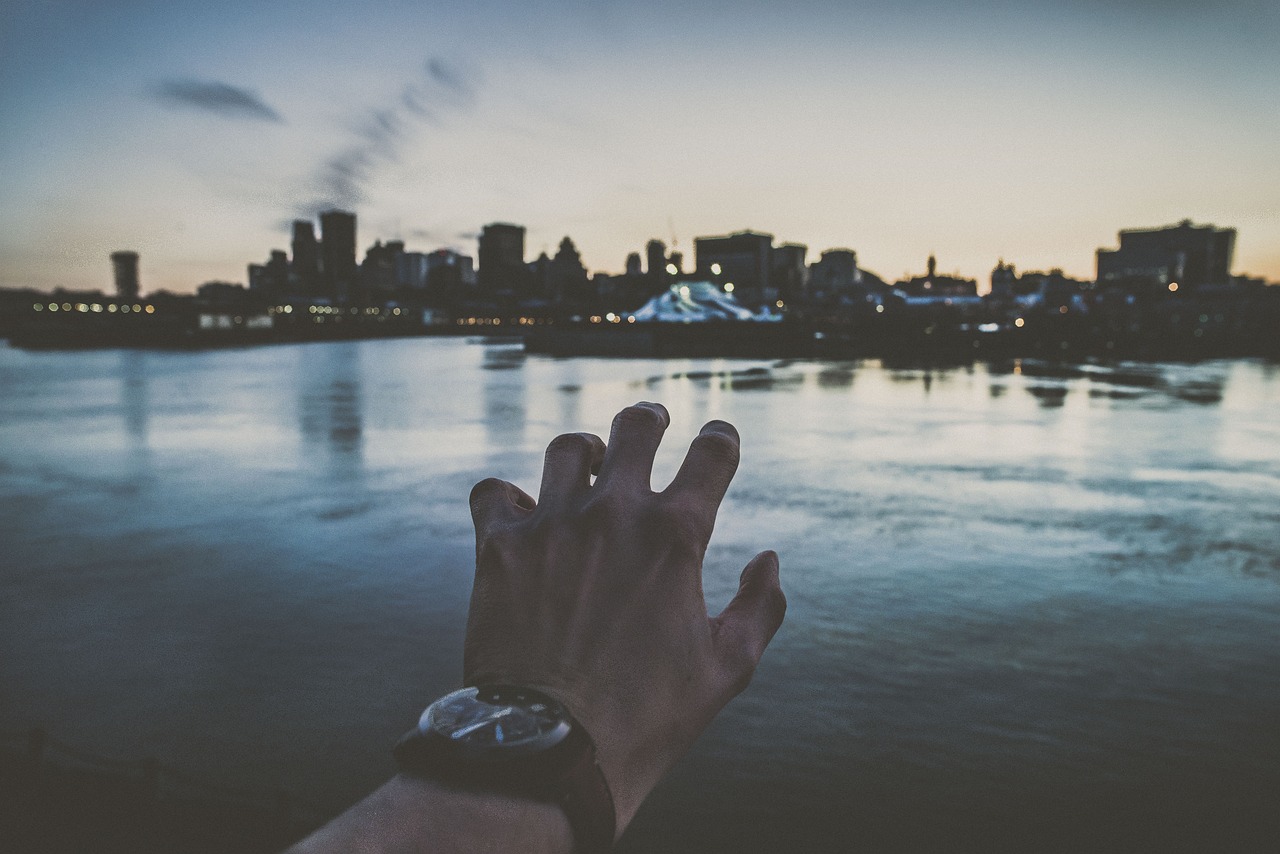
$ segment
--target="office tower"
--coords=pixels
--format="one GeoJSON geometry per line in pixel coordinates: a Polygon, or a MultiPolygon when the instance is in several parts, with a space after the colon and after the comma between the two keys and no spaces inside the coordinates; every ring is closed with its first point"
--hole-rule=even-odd
{"type": "Polygon", "coordinates": [[[320,261],[319,244],[316,237],[313,223],[309,220],[294,220],[293,226],[292,251],[293,255],[290,272],[291,289],[292,293],[305,296],[313,296],[318,293],[320,277],[320,261]]]}
{"type": "Polygon", "coordinates": [[[771,279],[773,261],[772,234],[743,231],[724,236],[695,238],[695,264],[698,276],[733,283],[735,296],[746,305],[773,304],[778,298],[778,292],[771,279]],[[718,264],[719,273],[715,273],[718,264]]]}
{"type": "Polygon", "coordinates": [[[483,227],[479,240],[478,253],[480,290],[488,295],[503,294],[511,295],[522,291],[527,277],[524,263],[525,241],[525,227],[504,223],[491,223],[483,227]]]}
{"type": "Polygon", "coordinates": [[[337,302],[360,302],[362,295],[359,291],[359,284],[356,259],[356,214],[331,209],[320,214],[321,236],[321,295],[337,302]]]}
{"type": "Polygon", "coordinates": [[[555,303],[560,303],[566,300],[581,300],[586,297],[588,289],[588,273],[572,240],[567,235],[562,240],[554,257],[547,266],[547,296],[555,303]]]}
{"type": "Polygon", "coordinates": [[[1219,229],[1212,225],[1196,226],[1188,219],[1176,225],[1155,229],[1134,229],[1119,231],[1119,249],[1097,249],[1097,285],[1141,285],[1166,287],[1174,283],[1184,288],[1207,284],[1228,284],[1236,231],[1230,228],[1219,229]]]}
{"type": "Polygon", "coordinates": [[[661,240],[653,239],[646,244],[646,252],[647,274],[658,283],[665,283],[668,276],[666,269],[667,260],[665,244],[661,240]]]}
{"type": "Polygon", "coordinates": [[[125,300],[133,300],[138,298],[140,290],[138,266],[139,258],[138,253],[131,251],[116,251],[109,256],[112,263],[116,290],[118,298],[125,300]]]}
{"type": "Polygon", "coordinates": [[[806,264],[807,246],[794,243],[787,243],[774,248],[772,256],[771,283],[777,289],[779,298],[789,304],[802,299],[807,295],[808,269],[806,264]]]}
{"type": "Polygon", "coordinates": [[[642,263],[640,255],[636,252],[632,252],[627,255],[625,263],[625,275],[632,277],[638,277],[642,275],[642,263]]]}
{"type": "Polygon", "coordinates": [[[400,288],[399,275],[401,257],[405,255],[403,241],[389,241],[384,244],[379,240],[366,251],[366,255],[360,267],[361,293],[375,300],[392,299],[400,288]]]}

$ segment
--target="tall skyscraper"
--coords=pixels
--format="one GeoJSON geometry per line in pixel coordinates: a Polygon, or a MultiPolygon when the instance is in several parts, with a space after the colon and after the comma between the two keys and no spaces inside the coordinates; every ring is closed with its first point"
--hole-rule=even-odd
{"type": "Polygon", "coordinates": [[[359,302],[362,296],[359,292],[359,284],[356,257],[356,214],[344,211],[332,210],[320,213],[322,270],[321,275],[323,296],[339,302],[359,302]]]}
{"type": "Polygon", "coordinates": [[[112,263],[117,296],[123,300],[133,300],[138,298],[140,290],[139,274],[138,269],[139,256],[137,252],[129,251],[116,251],[109,256],[112,263]]]}
{"type": "Polygon", "coordinates": [[[478,244],[479,282],[480,290],[491,295],[500,293],[511,294],[518,293],[524,284],[525,274],[524,260],[526,231],[524,227],[506,223],[491,223],[483,227],[478,244]]]}
{"type": "Polygon", "coordinates": [[[646,272],[656,283],[665,282],[667,277],[666,266],[667,262],[666,247],[662,240],[652,239],[646,244],[646,272]]]}
{"type": "Polygon", "coordinates": [[[291,276],[292,291],[298,295],[313,296],[318,293],[320,278],[320,248],[314,230],[314,224],[309,220],[294,220],[293,225],[291,276]]]}

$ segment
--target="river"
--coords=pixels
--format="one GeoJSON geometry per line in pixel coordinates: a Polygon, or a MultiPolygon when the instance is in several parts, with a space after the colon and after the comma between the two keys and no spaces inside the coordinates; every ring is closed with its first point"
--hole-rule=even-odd
{"type": "Polygon", "coordinates": [[[763,547],[778,550],[790,610],[751,687],[728,707],[640,812],[622,851],[1275,850],[1280,829],[1280,366],[1252,361],[1110,366],[982,365],[937,369],[862,363],[546,359],[499,340],[403,339],[192,352],[0,350],[0,729],[42,726],[59,739],[113,757],[151,756],[218,785],[283,789],[333,814],[393,773],[389,747],[429,700],[457,685],[474,547],[465,497],[475,480],[494,474],[536,493],[543,447],[561,431],[606,432],[616,410],[640,399],[663,401],[673,419],[654,474],[656,486],[669,480],[699,425],[717,417],[738,425],[744,461],[723,507],[705,566],[708,606],[716,612],[730,596],[743,563],[763,547]]]}

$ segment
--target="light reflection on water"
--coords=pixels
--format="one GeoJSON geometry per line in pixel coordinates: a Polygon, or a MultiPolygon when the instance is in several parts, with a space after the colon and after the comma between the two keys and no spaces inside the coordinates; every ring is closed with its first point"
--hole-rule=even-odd
{"type": "Polygon", "coordinates": [[[1192,843],[1235,826],[1237,848],[1261,831],[1280,832],[1267,809],[1280,791],[1280,454],[1280,373],[1260,363],[1065,368],[1029,363],[938,369],[873,364],[529,359],[513,344],[419,339],[277,347],[205,353],[0,351],[0,727],[44,726],[61,739],[120,756],[152,755],[216,782],[284,788],[336,810],[391,773],[388,746],[428,699],[456,686],[472,556],[466,493],[477,478],[498,474],[535,494],[544,444],[557,433],[584,429],[606,435],[613,412],[638,398],[664,401],[673,417],[654,483],[673,475],[689,438],[711,417],[734,421],[744,436],[744,459],[708,554],[706,588],[712,610],[728,600],[743,562],[764,546],[780,550],[790,614],[749,691],[733,703],[636,820],[629,850],[924,849],[1081,847],[1085,826],[1107,841],[1133,837],[1192,843]]]}

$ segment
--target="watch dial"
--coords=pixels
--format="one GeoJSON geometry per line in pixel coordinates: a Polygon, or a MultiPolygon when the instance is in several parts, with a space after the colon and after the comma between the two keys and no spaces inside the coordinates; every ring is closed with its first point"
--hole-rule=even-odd
{"type": "Polygon", "coordinates": [[[566,710],[553,699],[528,689],[486,686],[456,691],[436,701],[423,714],[419,727],[424,731],[430,730],[468,748],[482,751],[499,750],[541,750],[560,742],[569,732],[571,727],[566,710]]]}

